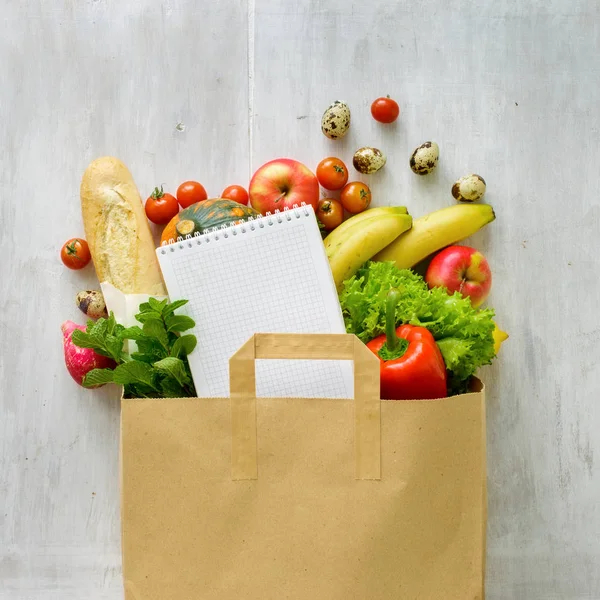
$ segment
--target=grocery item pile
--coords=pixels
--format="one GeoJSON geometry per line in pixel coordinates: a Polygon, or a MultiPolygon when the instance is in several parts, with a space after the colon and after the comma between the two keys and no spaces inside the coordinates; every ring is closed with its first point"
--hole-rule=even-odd
{"type": "MultiPolygon", "coordinates": [[[[76,383],[91,388],[111,383],[123,386],[126,396],[149,397],[197,396],[188,358],[196,349],[196,322],[186,311],[187,298],[169,298],[157,257],[157,249],[208,235],[303,206],[311,207],[317,220],[347,333],[356,334],[381,361],[381,398],[390,400],[439,398],[467,391],[479,368],[492,362],[507,335],[495,325],[493,309],[484,307],[492,285],[492,270],[484,255],[474,247],[457,244],[496,219],[492,206],[481,202],[487,187],[481,175],[468,174],[458,178],[448,191],[449,206],[413,220],[409,206],[371,206],[373,193],[364,179],[388,166],[386,155],[379,148],[361,147],[350,157],[357,176],[353,178],[344,160],[333,155],[318,162],[315,171],[290,157],[273,160],[257,169],[247,187],[232,184],[212,198],[198,181],[184,181],[173,194],[155,186],[144,203],[128,168],[115,157],[102,157],[92,162],[82,177],[81,200],[85,237],[68,240],[60,252],[65,266],[78,271],[93,262],[101,289],[80,291],[75,303],[88,318],[86,326],[67,321],[62,325],[66,366],[76,383]],[[149,221],[163,227],[158,240],[153,235],[149,221]]],[[[345,136],[351,125],[351,112],[347,103],[336,101],[325,110],[321,123],[322,133],[333,141],[345,136]]],[[[407,161],[414,174],[425,177],[436,169],[441,156],[438,144],[428,140],[417,147],[407,161]]],[[[376,99],[371,108],[372,117],[387,128],[401,113],[397,103],[388,97],[376,99]]]]}

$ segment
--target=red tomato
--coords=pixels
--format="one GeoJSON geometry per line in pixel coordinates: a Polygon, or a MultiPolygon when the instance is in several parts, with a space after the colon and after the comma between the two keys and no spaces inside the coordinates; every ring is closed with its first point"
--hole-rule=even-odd
{"type": "Polygon", "coordinates": [[[186,208],[190,205],[207,199],[208,195],[204,187],[199,182],[193,181],[186,181],[179,186],[176,193],[178,201],[182,208],[186,208]]]}
{"type": "Polygon", "coordinates": [[[382,123],[392,123],[398,118],[400,110],[398,104],[392,99],[388,96],[379,98],[372,103],[371,108],[371,113],[374,119],[382,123]]]}
{"type": "Polygon", "coordinates": [[[319,201],[317,211],[317,216],[327,231],[331,231],[341,224],[343,217],[343,207],[340,201],[333,199],[327,198],[319,201]]]}
{"type": "Polygon", "coordinates": [[[88,244],[84,239],[78,238],[74,238],[67,241],[63,246],[61,250],[61,261],[70,269],[78,270],[83,268],[88,265],[91,259],[91,256],[88,244]]]}
{"type": "Polygon", "coordinates": [[[226,198],[237,202],[247,206],[249,198],[248,193],[244,187],[237,185],[232,185],[225,188],[221,195],[221,198],[226,198]]]}
{"type": "Polygon", "coordinates": [[[161,185],[160,190],[157,186],[152,194],[147,200],[145,206],[146,214],[149,220],[156,224],[167,224],[179,211],[179,207],[177,199],[172,195],[164,192],[161,185]]]}
{"type": "Polygon", "coordinates": [[[372,198],[370,188],[365,184],[359,181],[348,183],[341,192],[340,199],[343,206],[348,212],[354,214],[362,212],[369,207],[372,198]]]}
{"type": "Polygon", "coordinates": [[[316,172],[317,178],[321,186],[329,190],[337,190],[342,188],[346,183],[348,179],[348,172],[345,164],[340,159],[333,157],[329,157],[322,160],[317,167],[316,172]]]}

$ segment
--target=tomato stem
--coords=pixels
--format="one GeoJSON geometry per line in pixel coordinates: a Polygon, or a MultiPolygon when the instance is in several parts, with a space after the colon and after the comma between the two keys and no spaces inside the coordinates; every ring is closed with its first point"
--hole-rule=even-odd
{"type": "Polygon", "coordinates": [[[71,244],[67,244],[66,248],[69,255],[75,255],[78,259],[77,254],[76,243],[80,242],[78,241],[80,240],[74,240],[71,244]]]}
{"type": "Polygon", "coordinates": [[[164,196],[163,185],[161,185],[160,190],[157,186],[152,193],[151,196],[154,199],[159,199],[163,197],[164,196]]]}

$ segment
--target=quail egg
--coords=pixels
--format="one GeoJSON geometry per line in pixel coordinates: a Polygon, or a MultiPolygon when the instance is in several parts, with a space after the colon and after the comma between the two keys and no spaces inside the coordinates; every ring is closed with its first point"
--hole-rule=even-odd
{"type": "Polygon", "coordinates": [[[457,201],[464,202],[474,202],[480,200],[486,192],[486,184],[484,179],[480,175],[472,174],[460,178],[452,187],[452,194],[457,201]]]}
{"type": "Polygon", "coordinates": [[[439,157],[439,147],[435,142],[427,141],[413,151],[410,160],[410,166],[414,173],[421,175],[426,175],[432,172],[436,168],[439,157]]]}
{"type": "Polygon", "coordinates": [[[353,164],[355,169],[361,173],[366,174],[371,174],[381,169],[386,163],[386,157],[379,149],[371,147],[363,147],[356,151],[353,157],[353,164]]]}
{"type": "Polygon", "coordinates": [[[76,297],[76,304],[81,311],[87,316],[92,319],[96,319],[108,316],[106,305],[102,292],[97,290],[86,290],[78,293],[76,297]]]}
{"type": "Polygon", "coordinates": [[[351,116],[349,107],[346,103],[335,100],[325,111],[322,117],[321,124],[322,131],[325,136],[331,139],[338,139],[344,136],[349,129],[351,116]]]}

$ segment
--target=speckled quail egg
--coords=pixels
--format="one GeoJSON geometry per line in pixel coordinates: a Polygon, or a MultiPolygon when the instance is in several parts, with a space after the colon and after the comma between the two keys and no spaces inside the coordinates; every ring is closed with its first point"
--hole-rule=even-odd
{"type": "Polygon", "coordinates": [[[486,192],[486,184],[484,179],[480,175],[472,174],[459,178],[452,187],[452,194],[457,201],[464,202],[474,202],[480,200],[486,192]]]}
{"type": "Polygon", "coordinates": [[[439,147],[435,142],[427,141],[413,151],[410,160],[410,166],[414,173],[421,175],[426,175],[432,172],[436,168],[439,157],[439,147]]]}
{"type": "Polygon", "coordinates": [[[325,111],[322,117],[321,126],[323,134],[330,139],[338,139],[344,136],[349,129],[351,116],[349,107],[346,103],[335,100],[325,111]]]}
{"type": "Polygon", "coordinates": [[[371,174],[381,169],[386,163],[386,157],[379,149],[371,147],[362,147],[356,151],[353,157],[353,164],[355,169],[361,173],[366,174],[371,174]]]}
{"type": "Polygon", "coordinates": [[[76,297],[76,303],[79,309],[87,316],[92,319],[96,319],[108,316],[106,305],[102,292],[97,290],[86,290],[78,293],[76,297]]]}

